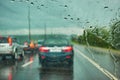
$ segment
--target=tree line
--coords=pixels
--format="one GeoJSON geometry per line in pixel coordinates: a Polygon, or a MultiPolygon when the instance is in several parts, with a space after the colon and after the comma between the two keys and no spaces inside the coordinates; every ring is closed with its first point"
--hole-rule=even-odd
{"type": "Polygon", "coordinates": [[[120,49],[120,21],[118,21],[116,22],[110,26],[109,27],[103,26],[105,27],[101,27],[97,26],[93,28],[92,25],[89,29],[85,29],[83,33],[83,35],[78,35],[80,36],[74,35],[70,36],[72,37],[72,41],[77,43],[87,45],[101,47],[105,48],[120,49]]]}

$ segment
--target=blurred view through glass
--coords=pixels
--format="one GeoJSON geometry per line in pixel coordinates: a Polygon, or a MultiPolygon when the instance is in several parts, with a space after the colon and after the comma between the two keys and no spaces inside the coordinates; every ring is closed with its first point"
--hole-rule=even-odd
{"type": "MultiPolygon", "coordinates": [[[[96,80],[94,79],[103,80],[114,80],[112,79],[119,80],[120,78],[120,0],[1,0],[0,3],[0,37],[3,36],[9,36],[16,37],[19,41],[20,44],[23,45],[25,41],[29,41],[27,42],[33,41],[37,43],[37,41],[41,40],[45,40],[47,38],[54,36],[60,36],[64,38],[66,38],[73,44],[74,50],[74,63],[73,72],[71,76],[71,74],[66,78],[65,76],[61,74],[62,76],[56,75],[58,76],[48,76],[44,75],[42,76],[42,71],[39,72],[35,71],[38,67],[34,70],[34,66],[32,66],[32,69],[35,74],[39,73],[37,75],[42,77],[38,79],[38,78],[31,79],[28,80],[57,80],[58,78],[61,80],[66,79],[71,80],[96,80]],[[78,53],[82,53],[90,59],[85,58],[78,53]],[[88,59],[92,60],[99,65],[96,66],[88,59]],[[93,64],[93,66],[88,67],[90,66],[89,65],[93,64]],[[49,77],[45,79],[44,76],[49,77]],[[99,70],[97,73],[96,69],[99,70]],[[72,79],[67,78],[73,76],[70,78],[72,79]],[[101,74],[99,75],[96,74],[101,74]]],[[[18,77],[20,78],[16,78],[17,74],[13,69],[12,72],[13,80],[25,80],[19,76],[18,77]]],[[[4,73],[4,63],[0,64],[0,76],[1,78],[1,75],[5,75],[1,73],[2,70],[4,73]]],[[[18,70],[15,70],[20,74],[19,68],[18,70]]],[[[10,69],[11,66],[6,67],[10,69]]],[[[25,74],[24,69],[23,72],[25,74]]],[[[53,75],[55,74],[49,73],[53,75]]],[[[25,70],[28,71],[30,70],[25,70]]]]}

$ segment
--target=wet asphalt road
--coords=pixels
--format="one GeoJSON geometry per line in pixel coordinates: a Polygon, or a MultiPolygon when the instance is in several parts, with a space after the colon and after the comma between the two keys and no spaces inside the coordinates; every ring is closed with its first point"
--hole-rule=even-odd
{"type": "Polygon", "coordinates": [[[75,53],[74,60],[74,64],[73,69],[69,69],[68,66],[65,65],[49,66],[46,69],[42,68],[41,67],[38,62],[38,54],[29,54],[29,53],[25,55],[25,59],[23,60],[15,61],[15,62],[8,59],[9,60],[1,60],[0,63],[0,80],[110,80],[112,79],[108,74],[108,77],[105,71],[106,70],[109,71],[113,76],[114,79],[115,76],[116,80],[119,80],[120,78],[120,72],[119,68],[120,66],[120,62],[115,62],[115,61],[111,55],[109,55],[106,51],[106,53],[102,51],[101,53],[99,50],[99,52],[92,49],[87,48],[83,46],[75,45],[74,47],[75,53]],[[83,56],[84,55],[86,56],[92,60],[96,63],[100,65],[100,68],[90,62],[89,59],[83,56]],[[105,72],[100,71],[103,70],[104,71],[105,72]],[[82,52],[83,55],[82,55],[81,55],[82,52]],[[102,68],[101,70],[101,66],[102,68]]]}

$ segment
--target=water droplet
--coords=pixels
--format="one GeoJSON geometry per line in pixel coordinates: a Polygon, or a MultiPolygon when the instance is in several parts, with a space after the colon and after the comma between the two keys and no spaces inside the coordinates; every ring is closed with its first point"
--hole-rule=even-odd
{"type": "Polygon", "coordinates": [[[14,2],[16,0],[11,0],[11,2],[14,2]]]}
{"type": "Polygon", "coordinates": [[[26,0],[26,2],[29,2],[29,0],[26,0]]]}
{"type": "Polygon", "coordinates": [[[44,6],[42,3],[41,6],[44,6]]]}
{"type": "Polygon", "coordinates": [[[90,23],[88,20],[86,23],[90,23]]]}
{"type": "Polygon", "coordinates": [[[64,7],[68,7],[66,4],[64,7]]]}
{"type": "Polygon", "coordinates": [[[70,16],[69,14],[68,16],[70,16]]]}
{"type": "Polygon", "coordinates": [[[70,19],[73,20],[73,18],[70,19]]]}
{"type": "Polygon", "coordinates": [[[106,8],[108,8],[108,6],[103,7],[106,8]]]}
{"type": "Polygon", "coordinates": [[[32,2],[29,4],[34,5],[34,3],[32,2]]]}
{"type": "Polygon", "coordinates": [[[92,26],[89,27],[92,28],[92,26]]]}
{"type": "Polygon", "coordinates": [[[80,20],[80,18],[77,18],[77,20],[80,20]]]}
{"type": "Polygon", "coordinates": [[[67,19],[67,17],[64,17],[64,19],[67,19]]]}

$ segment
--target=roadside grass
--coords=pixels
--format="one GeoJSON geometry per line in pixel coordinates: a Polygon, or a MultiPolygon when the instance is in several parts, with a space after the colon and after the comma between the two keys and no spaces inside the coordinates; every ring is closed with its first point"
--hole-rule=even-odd
{"type": "Polygon", "coordinates": [[[72,42],[72,44],[75,44],[84,46],[89,49],[92,50],[104,53],[110,53],[114,54],[118,56],[120,56],[120,50],[118,50],[110,48],[106,48],[95,46],[88,45],[88,46],[84,44],[80,44],[77,42],[72,42]]]}

